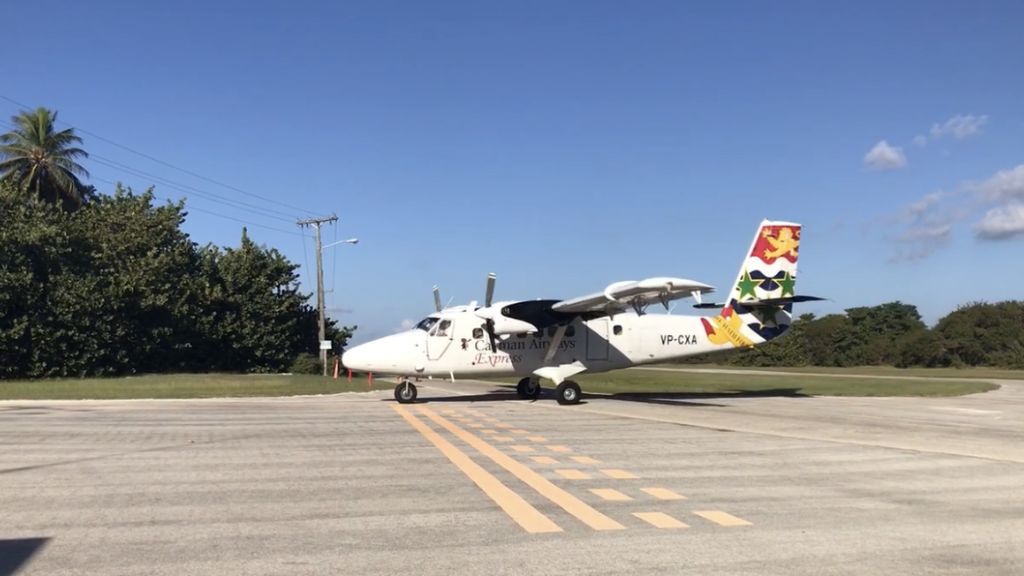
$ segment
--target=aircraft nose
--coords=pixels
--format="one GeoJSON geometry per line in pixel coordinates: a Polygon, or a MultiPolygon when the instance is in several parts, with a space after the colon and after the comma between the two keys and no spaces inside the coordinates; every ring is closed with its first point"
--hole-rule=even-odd
{"type": "Polygon", "coordinates": [[[370,371],[374,368],[367,345],[363,344],[352,348],[342,353],[341,362],[344,367],[351,370],[360,371],[370,371]]]}

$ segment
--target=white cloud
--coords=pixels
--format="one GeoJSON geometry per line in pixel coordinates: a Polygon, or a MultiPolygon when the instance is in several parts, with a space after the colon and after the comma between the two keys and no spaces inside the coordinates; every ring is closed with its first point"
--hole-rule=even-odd
{"type": "Polygon", "coordinates": [[[986,200],[996,202],[1014,199],[1024,199],[1024,164],[1011,169],[1000,171],[988,179],[982,182],[969,184],[969,188],[979,193],[986,200]]]}
{"type": "Polygon", "coordinates": [[[403,319],[398,327],[393,329],[391,332],[396,333],[405,331],[410,330],[416,326],[416,321],[411,319],[403,319]]]}
{"type": "Polygon", "coordinates": [[[928,142],[927,136],[918,134],[913,139],[913,144],[919,147],[925,147],[928,142]]]}
{"type": "Polygon", "coordinates": [[[929,209],[946,197],[946,192],[938,191],[926,195],[919,200],[911,204],[907,207],[906,212],[909,216],[922,216],[929,211],[929,209]]]}
{"type": "Polygon", "coordinates": [[[972,114],[963,115],[958,114],[948,119],[944,124],[933,124],[930,133],[932,140],[936,140],[948,135],[950,135],[957,139],[964,139],[979,133],[984,125],[988,123],[988,116],[984,115],[976,116],[972,114]]]}
{"type": "Polygon", "coordinates": [[[904,167],[907,163],[905,156],[901,147],[895,147],[888,144],[886,140],[880,140],[864,157],[863,162],[868,169],[875,170],[891,170],[904,167]]]}
{"type": "Polygon", "coordinates": [[[989,240],[1002,240],[1017,236],[1024,235],[1024,203],[1013,202],[1007,205],[999,206],[988,210],[981,220],[973,227],[978,238],[989,240]]]}

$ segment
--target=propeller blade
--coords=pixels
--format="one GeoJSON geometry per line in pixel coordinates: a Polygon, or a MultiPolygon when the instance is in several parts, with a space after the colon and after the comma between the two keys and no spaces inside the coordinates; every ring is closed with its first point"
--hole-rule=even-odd
{"type": "Polygon", "coordinates": [[[486,291],[485,300],[485,307],[490,307],[492,303],[496,279],[496,275],[493,273],[489,273],[487,277],[486,291]]]}
{"type": "Polygon", "coordinates": [[[497,352],[496,337],[494,331],[494,320],[488,319],[485,323],[486,329],[489,336],[491,347],[491,352],[497,352]]]}
{"type": "Polygon", "coordinates": [[[439,287],[435,285],[433,288],[433,294],[436,312],[441,312],[443,308],[442,309],[442,304],[439,287]]]}

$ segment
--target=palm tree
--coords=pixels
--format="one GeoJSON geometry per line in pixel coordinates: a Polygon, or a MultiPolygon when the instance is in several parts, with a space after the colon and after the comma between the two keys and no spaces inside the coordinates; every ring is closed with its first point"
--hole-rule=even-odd
{"type": "Polygon", "coordinates": [[[56,112],[40,107],[33,112],[24,111],[11,118],[15,129],[0,136],[0,180],[12,183],[21,191],[32,193],[39,198],[55,204],[59,202],[67,211],[79,208],[94,195],[95,188],[84,184],[79,180],[79,176],[88,177],[88,172],[74,160],[88,156],[87,152],[73,145],[81,143],[81,138],[75,135],[72,127],[56,133],[53,128],[57,117],[56,112]]]}

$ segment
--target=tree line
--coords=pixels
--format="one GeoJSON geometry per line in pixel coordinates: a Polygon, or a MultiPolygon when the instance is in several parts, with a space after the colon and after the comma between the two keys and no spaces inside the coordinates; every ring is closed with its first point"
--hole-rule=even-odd
{"type": "MultiPolygon", "coordinates": [[[[243,228],[239,247],[199,246],[181,228],[187,214],[184,202],[156,204],[151,190],[139,194],[118,185],[112,195],[101,194],[80,179],[89,175],[75,160],[86,157],[71,129],[59,132],[53,129],[54,113],[42,108],[13,117],[14,130],[0,137],[0,378],[106,375],[179,371],[222,371],[281,372],[296,366],[315,369],[318,346],[317,313],[298,287],[298,267],[276,250],[255,243],[243,228]]],[[[340,351],[355,327],[342,328],[328,320],[328,337],[340,351]]]]}
{"type": "Polygon", "coordinates": [[[980,366],[1011,368],[1024,368],[1024,300],[993,303],[976,302],[964,305],[943,317],[931,328],[923,322],[916,306],[896,301],[875,306],[849,308],[842,314],[832,314],[818,318],[811,314],[803,314],[795,320],[790,330],[781,337],[751,350],[741,350],[692,358],[693,363],[710,361],[749,366],[852,366],[885,365],[901,367],[957,367],[980,366]]]}

